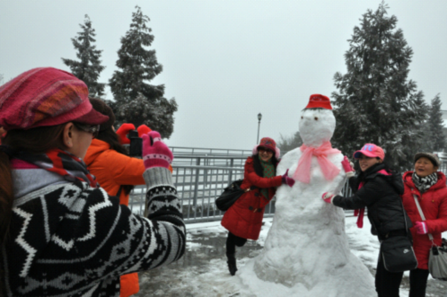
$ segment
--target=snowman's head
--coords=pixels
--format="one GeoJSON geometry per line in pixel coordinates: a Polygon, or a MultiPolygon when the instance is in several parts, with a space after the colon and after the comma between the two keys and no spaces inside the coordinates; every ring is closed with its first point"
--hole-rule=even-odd
{"type": "Polygon", "coordinates": [[[332,110],[321,108],[307,108],[302,111],[301,116],[299,123],[299,132],[304,144],[307,146],[317,147],[321,145],[323,142],[330,141],[335,129],[336,121],[332,110]]]}

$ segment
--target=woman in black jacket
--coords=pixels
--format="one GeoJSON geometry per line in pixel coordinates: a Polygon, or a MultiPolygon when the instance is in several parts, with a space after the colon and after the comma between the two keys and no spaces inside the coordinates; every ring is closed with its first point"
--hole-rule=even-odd
{"type": "MultiPolygon", "coordinates": [[[[400,174],[389,169],[382,163],[385,156],[383,149],[374,144],[365,144],[362,149],[354,153],[354,158],[359,160],[359,164],[361,172],[355,177],[350,178],[349,183],[354,194],[349,197],[345,197],[328,193],[323,194],[324,201],[345,209],[351,209],[360,210],[357,224],[361,229],[364,209],[366,206],[368,210],[368,217],[371,223],[371,232],[381,241],[389,237],[409,234],[408,228],[412,226],[406,226],[406,220],[410,225],[410,221],[404,214],[403,208],[400,196],[404,190],[402,179],[400,174]]],[[[390,297],[399,296],[399,288],[402,277],[402,273],[394,273],[386,270],[381,257],[379,255],[375,281],[376,290],[379,297],[384,296],[390,297]]]]}

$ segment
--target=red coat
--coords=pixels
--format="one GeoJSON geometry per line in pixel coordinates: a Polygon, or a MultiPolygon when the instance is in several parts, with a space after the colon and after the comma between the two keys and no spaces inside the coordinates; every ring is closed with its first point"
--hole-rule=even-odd
{"type": "MultiPolygon", "coordinates": [[[[421,217],[416,206],[413,195],[414,194],[418,197],[418,201],[425,216],[428,232],[432,234],[436,245],[441,245],[442,242],[441,233],[447,230],[447,196],[446,177],[442,172],[438,172],[438,180],[436,184],[432,186],[425,192],[421,195],[418,189],[416,188],[412,179],[412,171],[404,172],[403,179],[405,188],[405,192],[402,196],[404,207],[413,224],[418,221],[422,221],[421,217]]],[[[418,262],[418,269],[428,269],[428,263],[429,251],[432,245],[432,244],[427,235],[423,235],[417,234],[415,228],[413,227],[409,229],[411,230],[413,237],[413,246],[418,262]]]]}
{"type": "Polygon", "coordinates": [[[221,224],[224,227],[236,236],[248,239],[257,240],[259,236],[262,224],[263,215],[265,210],[265,206],[270,202],[276,192],[276,188],[282,184],[282,177],[278,176],[267,178],[260,177],[255,171],[253,163],[253,158],[249,157],[245,162],[244,179],[241,188],[246,190],[252,186],[259,187],[243,194],[224,214],[221,224]],[[266,199],[261,193],[259,188],[268,188],[269,194],[269,199],[266,199]]]}

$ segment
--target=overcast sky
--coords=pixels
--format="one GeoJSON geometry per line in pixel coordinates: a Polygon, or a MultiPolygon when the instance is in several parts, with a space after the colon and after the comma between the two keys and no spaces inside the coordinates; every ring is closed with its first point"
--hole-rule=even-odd
{"type": "MultiPolygon", "coordinates": [[[[162,0],[154,1],[114,1],[0,0],[0,72],[4,77],[4,82],[31,68],[49,66],[69,70],[62,62],[61,57],[75,59],[75,52],[71,40],[81,29],[78,25],[84,22],[84,15],[88,14],[96,31],[96,48],[102,50],[102,61],[106,68],[101,75],[100,82],[107,82],[113,73],[121,38],[129,29],[135,5],[139,5],[150,20],[149,25],[155,38],[151,48],[155,49],[159,63],[163,65],[163,71],[152,83],[166,85],[165,98],[176,98],[179,107],[175,115],[174,132],[167,143],[172,146],[250,149],[256,144],[258,125],[257,114],[262,113],[260,137],[269,136],[279,141],[280,135],[290,136],[298,130],[299,114],[306,105],[311,94],[318,93],[330,96],[336,89],[332,79],[336,72],[346,73],[344,54],[349,48],[348,41],[363,14],[369,9],[376,10],[381,1],[376,0],[248,1],[216,1],[212,0],[196,1],[185,0],[181,1],[162,0]]],[[[414,52],[409,78],[417,82],[418,89],[424,92],[427,103],[439,92],[443,103],[442,109],[447,109],[447,0],[388,0],[388,13],[398,18],[397,26],[403,30],[405,39],[414,52]]],[[[107,99],[112,99],[110,91],[107,99]]]]}

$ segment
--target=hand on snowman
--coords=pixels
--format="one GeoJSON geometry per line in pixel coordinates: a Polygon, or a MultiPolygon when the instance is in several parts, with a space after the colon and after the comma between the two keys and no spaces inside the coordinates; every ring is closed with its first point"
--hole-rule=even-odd
{"type": "Polygon", "coordinates": [[[325,192],[322,196],[322,199],[327,203],[331,203],[332,205],[332,201],[335,196],[333,193],[329,192],[325,192]]]}
{"type": "Polygon", "coordinates": [[[289,177],[288,178],[288,173],[289,169],[288,168],[286,172],[283,176],[282,174],[282,182],[283,184],[287,184],[290,188],[291,187],[294,185],[295,181],[295,180],[289,177]]]}
{"type": "Polygon", "coordinates": [[[345,172],[347,177],[350,178],[354,176],[355,174],[355,172],[352,166],[350,161],[349,160],[345,155],[344,158],[342,162],[341,163],[343,168],[345,172]]]}

